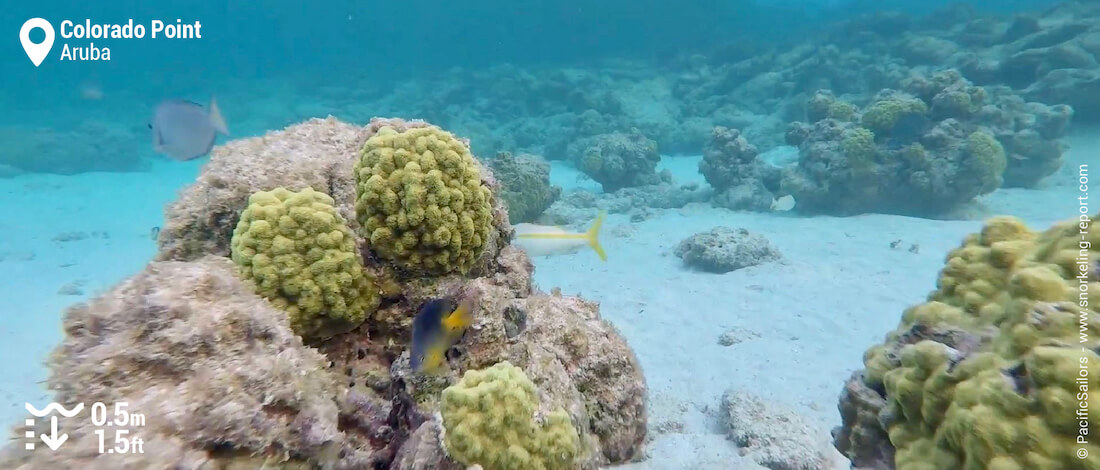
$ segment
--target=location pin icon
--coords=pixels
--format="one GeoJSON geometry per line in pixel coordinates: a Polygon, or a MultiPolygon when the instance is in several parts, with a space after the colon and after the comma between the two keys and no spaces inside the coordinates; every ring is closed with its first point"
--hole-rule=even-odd
{"type": "Polygon", "coordinates": [[[42,18],[33,18],[26,21],[22,26],[20,32],[20,40],[26,53],[34,65],[38,67],[47,56],[51,49],[55,38],[55,33],[51,24],[46,20],[42,18]],[[41,28],[45,34],[44,40],[40,43],[35,43],[30,40],[30,32],[36,28],[41,28]]]}

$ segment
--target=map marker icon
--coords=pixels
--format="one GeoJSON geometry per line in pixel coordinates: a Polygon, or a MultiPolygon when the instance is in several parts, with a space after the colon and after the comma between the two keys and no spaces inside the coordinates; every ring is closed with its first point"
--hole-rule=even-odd
{"type": "Polygon", "coordinates": [[[41,64],[51,50],[55,37],[55,33],[51,24],[46,20],[42,18],[33,18],[26,21],[22,26],[20,32],[20,41],[26,53],[34,65],[37,67],[41,64]],[[30,40],[30,33],[34,28],[39,28],[43,30],[45,34],[44,40],[40,43],[35,43],[30,40]]]}

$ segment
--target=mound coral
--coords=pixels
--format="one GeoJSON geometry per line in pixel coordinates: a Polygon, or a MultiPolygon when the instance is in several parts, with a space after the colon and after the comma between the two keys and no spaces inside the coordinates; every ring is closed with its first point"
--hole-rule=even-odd
{"type": "Polygon", "coordinates": [[[364,237],[368,240],[373,254],[383,260],[395,263],[404,272],[427,275],[439,275],[469,272],[484,249],[492,227],[492,195],[489,188],[482,184],[480,168],[466,145],[449,133],[433,127],[411,128],[403,132],[385,126],[363,144],[361,155],[353,169],[356,181],[356,213],[364,237]]]}
{"type": "Polygon", "coordinates": [[[921,100],[898,93],[889,93],[883,96],[876,97],[871,104],[863,109],[862,113],[861,124],[874,132],[881,134],[887,134],[893,131],[900,121],[910,116],[919,117],[928,112],[928,106],[921,100]]]}
{"type": "Polygon", "coordinates": [[[1087,319],[1097,313],[1089,292],[1100,287],[1095,269],[1100,235],[1094,234],[1085,222],[1064,222],[1042,233],[1031,232],[1017,219],[998,216],[951,253],[929,300],[906,310],[898,328],[864,355],[865,369],[853,375],[841,396],[842,426],[834,430],[835,446],[849,457],[856,468],[895,468],[899,470],[1030,469],[1100,469],[1100,446],[1077,438],[1100,431],[1094,423],[1100,414],[1088,391],[1100,386],[1100,327],[1087,319]]]}
{"type": "Polygon", "coordinates": [[[655,170],[660,160],[657,143],[634,128],[630,133],[619,133],[601,134],[577,141],[570,145],[568,151],[569,157],[580,170],[602,185],[604,192],[610,192],[627,187],[648,185],[658,183],[662,180],[655,170]]]}
{"type": "Polygon", "coordinates": [[[468,370],[460,381],[443,391],[440,407],[444,429],[444,442],[447,452],[456,460],[467,465],[478,465],[487,470],[503,470],[516,469],[549,470],[573,468],[579,448],[579,438],[568,414],[562,410],[553,411],[545,416],[539,424],[535,419],[538,399],[536,387],[522,370],[505,361],[484,370],[468,370]]]}
{"type": "Polygon", "coordinates": [[[855,127],[847,130],[842,137],[841,145],[841,149],[843,153],[847,158],[851,167],[858,169],[868,168],[873,162],[876,150],[874,140],[874,135],[872,131],[861,127],[855,127]]]}
{"type": "Polygon", "coordinates": [[[258,192],[250,197],[248,206],[242,213],[231,240],[231,256],[243,278],[254,281],[259,294],[287,312],[293,330],[306,339],[320,339],[358,326],[379,304],[379,298],[370,277],[365,273],[355,238],[345,221],[337,212],[332,197],[309,188],[296,192],[278,187],[271,191],[258,192]]]}
{"type": "Polygon", "coordinates": [[[772,191],[778,189],[779,181],[779,169],[759,160],[757,148],[748,142],[739,129],[732,129],[720,126],[712,129],[711,138],[704,146],[703,157],[699,164],[699,170],[715,191],[714,203],[722,207],[763,211],[768,210],[774,197],[772,191]]]}
{"type": "Polygon", "coordinates": [[[807,103],[807,118],[811,122],[829,118],[845,121],[849,120],[856,116],[858,109],[855,105],[839,99],[829,90],[817,90],[807,103]]]}
{"type": "Polygon", "coordinates": [[[513,155],[507,152],[500,152],[488,163],[501,187],[497,195],[507,205],[510,223],[532,222],[560,197],[562,189],[549,183],[550,167],[541,157],[527,154],[513,155]]]}
{"type": "Polygon", "coordinates": [[[985,177],[985,180],[972,181],[976,186],[984,188],[995,188],[1001,180],[996,176],[1004,173],[1007,163],[1004,148],[990,133],[983,131],[974,131],[967,137],[965,149],[967,157],[964,162],[973,169],[972,174],[985,177]]]}

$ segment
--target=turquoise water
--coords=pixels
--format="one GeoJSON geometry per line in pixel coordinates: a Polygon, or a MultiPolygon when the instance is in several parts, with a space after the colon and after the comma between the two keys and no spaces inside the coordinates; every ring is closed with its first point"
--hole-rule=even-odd
{"type": "MultiPolygon", "coordinates": [[[[210,162],[237,158],[261,169],[257,154],[224,145],[247,138],[267,150],[283,148],[278,131],[310,119],[330,117],[361,127],[377,116],[425,120],[469,141],[472,154],[484,163],[499,152],[538,155],[550,170],[543,183],[508,188],[523,194],[556,185],[562,194],[524,222],[583,232],[600,213],[607,213],[600,239],[609,259],[602,261],[588,248],[533,258],[533,287],[596,301],[601,315],[630,346],[646,384],[644,433],[630,457],[577,463],[659,469],[878,468],[835,441],[829,430],[847,427],[837,401],[852,373],[865,368],[864,352],[897,328],[903,312],[943,286],[940,272],[955,249],[993,215],[1012,215],[1037,232],[1088,209],[1080,182],[1099,149],[1100,9],[1085,2],[1017,1],[953,6],[925,2],[820,1],[428,2],[223,3],[165,2],[51,2],[11,5],[0,15],[0,72],[5,78],[0,100],[0,301],[0,421],[17,429],[0,468],[47,468],[50,461],[21,448],[25,405],[81,399],[75,388],[118,399],[140,394],[117,383],[72,383],[45,365],[52,351],[76,333],[64,329],[66,308],[102,296],[144,270],[170,244],[165,210],[197,181],[241,187],[285,173],[242,175],[210,162]],[[188,99],[204,106],[215,96],[229,127],[210,156],[178,162],[154,151],[150,126],[156,106],[165,99],[188,99]],[[779,259],[717,273],[686,264],[678,250],[681,241],[717,227],[745,228],[782,254],[779,259]],[[102,23],[201,22],[201,38],[61,38],[61,22],[102,23]],[[961,70],[957,88],[977,102],[979,94],[998,111],[976,107],[948,116],[952,94],[920,97],[910,77],[930,77],[946,69],[961,70]],[[25,20],[41,16],[59,30],[49,55],[35,67],[16,38],[25,20]],[[869,118],[875,102],[898,96],[886,90],[901,90],[927,108],[883,129],[869,118]],[[824,88],[863,118],[813,117],[813,101],[824,88]],[[737,128],[758,155],[736,164],[737,144],[721,143],[714,127],[737,128]],[[749,198],[702,169],[711,158],[726,158],[749,198]],[[871,129],[870,172],[861,174],[851,137],[857,128],[871,129]],[[732,408],[721,397],[729,389],[777,407],[766,412],[732,408]],[[1000,163],[988,164],[967,139],[980,131],[994,138],[1000,163]],[[62,47],[93,48],[110,61],[62,61],[62,47]],[[646,158],[630,136],[636,131],[656,147],[646,158]],[[622,162],[640,165],[636,175],[609,170],[622,162]],[[806,467],[784,467],[768,454],[786,458],[806,467]],[[790,194],[794,209],[776,208],[790,194]]],[[[222,462],[235,452],[266,458],[281,452],[213,433],[200,439],[163,423],[148,426],[146,441],[180,439],[182,448],[222,462]]],[[[169,468],[196,468],[172,449],[149,446],[150,460],[122,460],[133,456],[60,453],[52,468],[169,468]]],[[[1058,440],[1052,469],[1094,468],[1097,461],[1065,457],[1080,446],[1058,440]]],[[[401,335],[379,358],[387,381],[400,377],[401,335]]],[[[351,443],[382,456],[380,441],[399,446],[408,436],[386,424],[387,437],[351,443]]],[[[528,365],[545,405],[568,395],[528,365]]],[[[123,368],[109,357],[73,356],[87,370],[123,368]]],[[[332,462],[296,449],[288,459],[314,469],[332,462]]],[[[75,424],[63,424],[73,449],[90,443],[75,424]]],[[[944,444],[936,458],[964,458],[967,452],[944,444]]],[[[1004,273],[989,289],[1015,296],[1004,273]]],[[[242,208],[232,207],[232,221],[210,222],[228,234],[242,208]]],[[[1052,422],[1035,398],[1026,412],[1052,422]]],[[[333,346],[296,345],[333,356],[333,346]]],[[[416,311],[412,297],[389,301],[416,311]]],[[[391,468],[392,456],[375,460],[377,468],[391,468]]],[[[137,327],[110,335],[142,337],[137,327]]],[[[150,409],[150,420],[174,414],[150,409]]],[[[1021,459],[1018,468],[1041,468],[1021,459]]],[[[894,391],[874,390],[889,401],[894,391]]],[[[457,373],[467,364],[451,358],[457,373]]]]}

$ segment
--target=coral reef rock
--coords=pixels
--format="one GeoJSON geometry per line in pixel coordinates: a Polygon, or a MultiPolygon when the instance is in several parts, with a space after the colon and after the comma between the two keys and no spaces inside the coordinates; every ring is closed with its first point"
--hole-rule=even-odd
{"type": "Polygon", "coordinates": [[[710,141],[704,146],[703,157],[699,164],[699,170],[715,191],[714,202],[718,206],[733,209],[768,211],[774,198],[773,191],[778,190],[781,176],[780,169],[759,159],[756,147],[749,143],[738,129],[731,129],[719,126],[713,129],[710,141]]]}
{"type": "Polygon", "coordinates": [[[704,271],[715,273],[724,273],[739,269],[782,259],[780,252],[764,237],[741,228],[716,227],[706,232],[695,234],[680,242],[674,252],[688,266],[704,271]]]}
{"type": "Polygon", "coordinates": [[[65,338],[51,356],[49,386],[56,394],[53,400],[64,405],[127,402],[131,412],[144,414],[146,425],[133,431],[147,443],[143,453],[101,454],[94,426],[82,419],[76,427],[63,426],[70,439],[56,451],[12,452],[15,461],[0,462],[2,468],[197,468],[234,463],[250,468],[286,462],[289,453],[299,461],[324,462],[348,469],[371,465],[372,452],[369,446],[356,446],[340,424],[340,402],[345,393],[323,355],[304,345],[291,330],[286,315],[252,292],[252,287],[238,277],[232,261],[221,257],[209,257],[189,262],[154,262],[139,274],[85,305],[70,308],[63,319],[65,338]],[[332,459],[335,452],[345,456],[341,460],[332,459]]]}
{"type": "Polygon", "coordinates": [[[655,170],[660,160],[657,143],[635,129],[628,133],[617,133],[602,134],[583,139],[573,143],[569,147],[570,158],[577,168],[602,185],[605,192],[612,192],[625,187],[641,186],[658,183],[662,180],[655,170]]]}
{"type": "MultiPolygon", "coordinates": [[[[20,440],[0,452],[0,468],[189,468],[464,469],[446,453],[440,412],[441,394],[467,373],[507,361],[538,387],[538,417],[555,411],[556,436],[574,436],[575,457],[565,467],[588,470],[641,458],[646,435],[646,385],[638,361],[621,335],[600,317],[598,304],[578,298],[540,293],[531,285],[532,265],[524,252],[507,244],[512,231],[502,202],[490,193],[489,230],[473,268],[405,279],[395,275],[395,266],[380,260],[356,223],[354,162],[373,137],[385,136],[403,149],[405,137],[436,135],[437,128],[424,122],[378,119],[363,128],[330,119],[309,121],[263,137],[234,141],[217,148],[197,181],[170,208],[159,255],[145,270],[85,305],[71,308],[65,316],[65,338],[51,357],[49,385],[62,405],[124,400],[149,418],[140,435],[147,441],[144,454],[98,454],[98,439],[90,426],[63,427],[70,440],[60,451],[24,450],[20,440]],[[267,301],[257,280],[243,277],[229,256],[232,232],[253,193],[287,214],[272,213],[253,204],[246,219],[250,234],[264,217],[278,215],[278,224],[307,223],[296,243],[317,242],[313,250],[276,239],[269,246],[257,237],[255,247],[314,258],[334,248],[340,263],[326,267],[348,268],[347,251],[353,245],[368,288],[342,290],[343,302],[331,295],[325,301],[338,305],[365,301],[374,306],[356,328],[306,343],[291,328],[296,319],[289,303],[267,301]],[[424,301],[445,296],[470,296],[477,304],[474,323],[446,357],[446,371],[436,377],[412,373],[408,358],[412,319],[424,301]],[[285,206],[270,197],[276,193],[306,204],[285,206]]],[[[491,172],[479,164],[458,171],[467,190],[501,190],[491,172]]],[[[280,279],[301,279],[308,263],[287,263],[280,279]]],[[[455,138],[446,144],[457,155],[467,152],[467,140],[455,138]]],[[[469,222],[478,206],[472,204],[453,216],[469,222]]],[[[281,285],[287,294],[305,284],[295,281],[281,285]]],[[[465,454],[466,464],[479,465],[476,454],[465,454]]]]}
{"type": "Polygon", "coordinates": [[[514,224],[534,221],[561,196],[561,188],[550,184],[550,165],[538,156],[526,154],[514,155],[508,152],[498,152],[495,157],[489,160],[488,164],[501,186],[497,196],[503,199],[508,209],[510,222],[514,224]]]}

